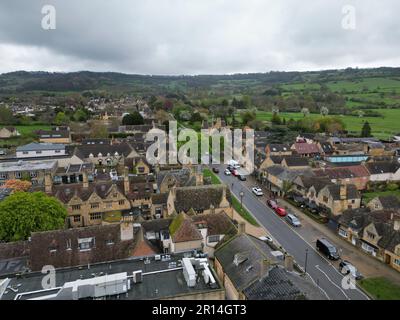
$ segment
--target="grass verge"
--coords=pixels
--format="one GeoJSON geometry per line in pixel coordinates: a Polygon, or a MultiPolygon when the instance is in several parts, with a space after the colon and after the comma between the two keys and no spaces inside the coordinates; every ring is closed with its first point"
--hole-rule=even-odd
{"type": "Polygon", "coordinates": [[[371,278],[364,279],[359,281],[359,285],[374,298],[378,300],[400,300],[400,286],[391,283],[388,279],[381,277],[371,278]]]}
{"type": "MultiPolygon", "coordinates": [[[[241,208],[240,202],[232,193],[232,205],[235,211],[247,221],[251,224],[258,227],[259,225],[253,216],[243,207],[241,208]]],[[[221,184],[221,181],[218,176],[213,173],[210,169],[207,168],[203,170],[203,177],[210,177],[211,179],[212,184],[221,184]]]]}

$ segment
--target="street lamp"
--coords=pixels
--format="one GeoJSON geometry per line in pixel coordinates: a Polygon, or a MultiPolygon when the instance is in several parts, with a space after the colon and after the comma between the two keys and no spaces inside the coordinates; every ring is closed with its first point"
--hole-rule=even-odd
{"type": "Polygon", "coordinates": [[[307,267],[308,253],[308,248],[306,249],[305,262],[305,274],[307,274],[307,267]]]}
{"type": "Polygon", "coordinates": [[[241,190],[239,194],[240,195],[241,203],[241,212],[242,210],[242,203],[244,194],[245,193],[241,190]]]}

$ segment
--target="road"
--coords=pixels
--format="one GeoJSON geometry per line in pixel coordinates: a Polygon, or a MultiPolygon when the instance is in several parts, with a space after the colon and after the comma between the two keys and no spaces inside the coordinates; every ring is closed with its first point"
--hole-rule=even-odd
{"type": "Polygon", "coordinates": [[[343,276],[329,260],[319,254],[315,247],[315,243],[307,242],[305,238],[296,230],[288,224],[265,204],[261,199],[256,197],[247,186],[245,186],[238,178],[224,175],[224,166],[219,166],[220,172],[218,175],[221,180],[230,187],[232,192],[240,199],[239,193],[243,190],[243,205],[284,249],[290,254],[303,269],[305,269],[306,259],[307,254],[307,273],[312,279],[324,292],[328,299],[335,300],[367,300],[368,298],[359,288],[345,290],[342,286],[343,276]]]}

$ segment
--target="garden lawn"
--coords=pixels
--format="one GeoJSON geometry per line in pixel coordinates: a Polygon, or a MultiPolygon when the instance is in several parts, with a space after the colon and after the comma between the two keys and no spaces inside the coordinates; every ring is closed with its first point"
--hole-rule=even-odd
{"type": "Polygon", "coordinates": [[[400,200],[400,190],[397,190],[393,191],[367,192],[362,194],[363,203],[366,204],[370,202],[373,198],[380,196],[385,196],[392,195],[397,196],[400,200]]]}

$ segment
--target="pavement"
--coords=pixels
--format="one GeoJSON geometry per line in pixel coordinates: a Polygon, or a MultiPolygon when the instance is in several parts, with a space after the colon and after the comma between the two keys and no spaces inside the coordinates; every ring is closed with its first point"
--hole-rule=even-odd
{"type": "Polygon", "coordinates": [[[348,286],[344,281],[343,275],[339,273],[335,262],[330,261],[320,254],[315,248],[315,242],[316,238],[326,234],[321,234],[317,228],[315,234],[309,234],[307,230],[302,231],[302,227],[296,229],[288,224],[285,220],[280,217],[266,205],[264,197],[257,197],[251,191],[252,184],[251,177],[248,177],[248,181],[243,182],[235,177],[224,175],[225,166],[219,166],[220,172],[218,175],[222,181],[230,187],[233,194],[240,200],[239,192],[244,192],[243,205],[268,232],[295,260],[307,273],[317,286],[318,285],[328,298],[332,300],[369,300],[368,296],[357,287],[348,286]]]}

